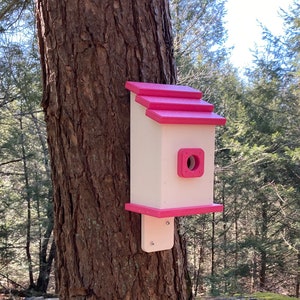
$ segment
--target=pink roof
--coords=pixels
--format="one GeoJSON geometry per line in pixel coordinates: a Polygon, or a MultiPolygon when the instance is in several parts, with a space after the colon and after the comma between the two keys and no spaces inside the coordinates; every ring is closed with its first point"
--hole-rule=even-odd
{"type": "Polygon", "coordinates": [[[138,82],[133,82],[127,81],[125,87],[137,95],[135,101],[142,105],[146,108],[146,116],[161,124],[191,124],[214,125],[223,125],[227,122],[225,118],[214,113],[213,112],[213,105],[201,99],[202,97],[202,92],[187,86],[161,84],[138,82]]]}
{"type": "Polygon", "coordinates": [[[186,111],[180,111],[158,110],[146,110],[146,114],[147,116],[161,124],[191,124],[214,125],[225,125],[226,119],[212,112],[208,112],[186,111]]]}
{"type": "Polygon", "coordinates": [[[198,98],[194,99],[190,98],[179,98],[165,97],[141,96],[140,95],[136,96],[136,102],[137,102],[144,106],[148,109],[169,110],[171,109],[181,111],[198,111],[205,112],[203,111],[212,112],[215,106],[205,101],[198,98]]]}
{"type": "Polygon", "coordinates": [[[200,91],[187,86],[172,85],[166,84],[149,83],[141,82],[135,82],[127,81],[125,85],[126,88],[134,93],[139,95],[158,96],[163,96],[183,98],[198,98],[198,99],[202,98],[202,92],[200,91]]]}

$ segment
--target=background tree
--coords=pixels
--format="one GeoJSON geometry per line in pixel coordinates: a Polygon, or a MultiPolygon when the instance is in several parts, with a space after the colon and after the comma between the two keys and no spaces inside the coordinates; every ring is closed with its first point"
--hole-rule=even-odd
{"type": "Polygon", "coordinates": [[[299,133],[299,98],[294,88],[300,82],[297,73],[297,52],[292,41],[297,40],[297,13],[300,7],[296,5],[284,17],[290,21],[286,23],[286,35],[281,37],[274,37],[266,28],[264,37],[266,41],[265,50],[258,49],[254,66],[248,73],[248,82],[244,85],[243,92],[235,103],[231,100],[226,104],[227,109],[228,123],[222,135],[221,145],[224,150],[220,152],[222,171],[219,175],[221,190],[217,191],[226,201],[226,231],[218,231],[223,237],[226,232],[226,244],[221,245],[227,258],[227,268],[217,269],[216,273],[224,277],[221,282],[228,282],[227,287],[236,291],[264,289],[280,292],[288,291],[297,295],[297,250],[297,241],[292,245],[287,233],[291,229],[292,237],[299,226],[299,204],[299,198],[295,193],[298,188],[298,169],[297,150],[299,146],[297,137],[299,133]],[[235,278],[235,286],[232,286],[232,278],[235,278]]]}
{"type": "MultiPolygon", "coordinates": [[[[224,27],[225,1],[214,0],[206,1],[197,1],[175,0],[170,2],[175,40],[175,54],[178,72],[179,83],[189,85],[199,89],[204,93],[204,99],[214,104],[216,111],[227,117],[233,111],[226,106],[235,105],[241,93],[241,86],[233,68],[228,62],[229,50],[225,48],[227,33],[224,27]]],[[[223,240],[217,240],[218,227],[223,228],[223,222],[226,217],[227,208],[224,198],[217,192],[215,201],[223,203],[226,207],[223,218],[222,214],[190,217],[182,219],[184,237],[187,243],[189,267],[195,296],[199,293],[205,293],[210,292],[216,294],[223,290],[223,286],[219,288],[218,283],[224,282],[224,278],[218,275],[216,265],[222,265],[226,270],[226,254],[221,264],[219,254],[222,243],[226,243],[226,233],[223,240]]],[[[222,138],[227,129],[223,128],[217,128],[217,164],[226,158],[218,154],[223,149],[222,138]]],[[[219,184],[216,180],[217,191],[219,184]]]]}
{"type": "Polygon", "coordinates": [[[13,3],[1,2],[1,25],[3,30],[0,36],[1,41],[0,54],[0,71],[1,75],[0,88],[0,122],[1,126],[0,145],[0,190],[1,194],[0,247],[1,256],[0,267],[0,277],[6,278],[4,287],[10,288],[18,283],[24,289],[29,288],[37,291],[46,292],[50,276],[51,265],[54,258],[54,245],[52,235],[53,224],[51,186],[45,130],[42,111],[39,105],[41,98],[41,86],[39,61],[34,34],[33,6],[28,2],[18,5],[15,0],[13,3]],[[20,10],[13,10],[13,8],[20,8],[20,10]],[[18,33],[22,31],[22,36],[18,33]]]}
{"type": "MultiPolygon", "coordinates": [[[[258,49],[257,56],[254,66],[247,74],[248,78],[241,81],[230,65],[226,64],[226,59],[215,60],[218,53],[210,56],[206,52],[206,59],[199,55],[199,64],[197,60],[196,50],[177,52],[179,56],[180,78],[204,91],[204,97],[217,106],[217,110],[227,117],[226,127],[218,129],[216,160],[216,190],[215,199],[225,205],[224,214],[212,216],[211,225],[207,226],[208,216],[195,217],[184,221],[184,236],[188,243],[189,261],[195,295],[201,291],[205,293],[210,290],[212,294],[243,292],[263,289],[296,294],[299,272],[297,272],[297,239],[290,243],[296,229],[299,234],[299,199],[296,194],[298,183],[298,143],[296,138],[299,134],[299,99],[295,88],[298,84],[297,35],[299,22],[297,16],[299,8],[297,4],[285,15],[287,31],[285,37],[275,37],[265,28],[265,49],[258,49]],[[206,64],[212,60],[215,64],[206,64]],[[206,230],[202,231],[205,223],[206,230]],[[291,228],[291,236],[288,233],[291,228]]],[[[193,1],[174,1],[174,16],[193,16],[193,11],[189,14],[187,8],[193,1]]],[[[188,28],[191,18],[182,23],[175,23],[178,36],[183,37],[179,49],[185,49],[185,40],[193,39],[193,35],[186,34],[180,35],[184,27],[188,28]]],[[[207,36],[211,33],[207,27],[207,36]]]]}

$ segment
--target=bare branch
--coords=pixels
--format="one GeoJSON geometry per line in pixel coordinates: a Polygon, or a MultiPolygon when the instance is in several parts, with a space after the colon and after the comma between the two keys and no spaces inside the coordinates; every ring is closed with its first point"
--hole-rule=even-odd
{"type": "Polygon", "coordinates": [[[4,163],[0,163],[0,167],[5,165],[17,162],[22,161],[22,158],[18,158],[20,159],[17,159],[5,162],[4,163]]]}
{"type": "Polygon", "coordinates": [[[15,6],[19,4],[20,1],[18,0],[14,0],[12,1],[5,7],[0,11],[0,20],[2,20],[5,16],[5,15],[13,10],[15,6]]]}

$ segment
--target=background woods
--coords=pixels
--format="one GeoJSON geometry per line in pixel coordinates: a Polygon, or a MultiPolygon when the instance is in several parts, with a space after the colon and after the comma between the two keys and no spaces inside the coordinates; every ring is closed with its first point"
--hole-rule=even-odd
{"type": "MultiPolygon", "coordinates": [[[[265,47],[254,50],[253,64],[245,73],[237,72],[229,61],[230,49],[225,48],[226,34],[223,21],[226,12],[224,6],[226,1],[216,0],[202,1],[172,0],[170,6],[178,84],[190,85],[203,91],[205,100],[215,104],[215,111],[227,118],[227,126],[217,129],[215,192],[215,201],[224,204],[225,210],[222,214],[201,215],[179,219],[181,234],[186,247],[191,290],[194,296],[245,293],[266,290],[299,297],[300,275],[300,201],[299,196],[300,160],[299,61],[300,49],[299,45],[300,7],[296,0],[288,12],[281,12],[285,23],[285,35],[275,37],[264,27],[265,47]]],[[[2,1],[0,5],[0,218],[0,284],[3,289],[33,290],[43,292],[54,289],[54,260],[52,188],[44,112],[41,107],[42,89],[41,73],[35,26],[33,1],[2,1]]],[[[137,67],[134,62],[136,80],[173,82],[174,76],[172,66],[165,66],[170,72],[154,75],[144,66],[137,67]]],[[[128,109],[111,102],[111,113],[115,113],[115,124],[120,124],[125,120],[117,120],[121,115],[115,112],[128,109]]],[[[142,46],[144,29],[140,28],[141,39],[136,46],[144,60],[148,54],[142,46]]],[[[123,216],[123,209],[115,208],[116,219],[125,223],[130,221],[123,216]]],[[[124,241],[124,232],[115,231],[116,244],[124,241]]],[[[146,264],[158,263],[166,258],[161,256],[153,257],[146,264]]],[[[111,185],[110,176],[104,176],[103,184],[111,185]]],[[[114,15],[120,24],[124,21],[121,15],[114,15]]],[[[115,168],[116,177],[121,181],[120,170],[115,168]]],[[[115,192],[105,187],[107,195],[115,192]]],[[[139,224],[139,219],[133,219],[134,224],[139,224]]],[[[135,259],[138,265],[143,260],[135,259]]]]}
{"type": "Polygon", "coordinates": [[[0,86],[0,148],[0,192],[1,196],[0,207],[1,218],[0,223],[0,282],[3,287],[22,286],[35,289],[42,292],[46,292],[50,276],[50,271],[54,255],[54,245],[52,237],[53,220],[50,170],[44,119],[40,105],[41,93],[40,66],[36,41],[34,35],[35,30],[33,5],[28,2],[17,5],[2,3],[1,11],[2,15],[1,26],[0,71],[1,75],[0,86]]]}

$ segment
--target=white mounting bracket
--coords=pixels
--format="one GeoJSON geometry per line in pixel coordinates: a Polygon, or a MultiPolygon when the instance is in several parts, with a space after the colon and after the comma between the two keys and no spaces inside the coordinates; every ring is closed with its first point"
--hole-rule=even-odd
{"type": "Polygon", "coordinates": [[[143,251],[148,252],[153,252],[158,251],[167,250],[172,248],[174,244],[174,217],[162,218],[158,218],[141,214],[141,246],[143,251]]]}

